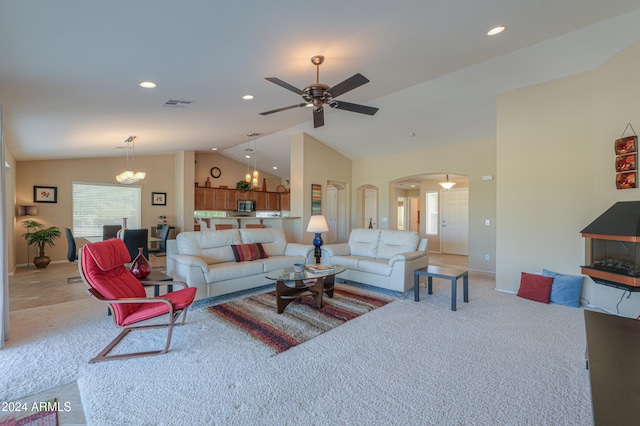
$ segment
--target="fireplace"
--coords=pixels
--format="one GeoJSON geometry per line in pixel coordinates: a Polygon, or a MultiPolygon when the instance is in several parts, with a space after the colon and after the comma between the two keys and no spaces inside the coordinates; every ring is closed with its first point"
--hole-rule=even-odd
{"type": "Polygon", "coordinates": [[[640,201],[620,202],[615,204],[580,232],[587,239],[586,250],[586,262],[582,269],[582,273],[591,277],[596,283],[632,291],[640,291],[640,229],[640,201]]]}

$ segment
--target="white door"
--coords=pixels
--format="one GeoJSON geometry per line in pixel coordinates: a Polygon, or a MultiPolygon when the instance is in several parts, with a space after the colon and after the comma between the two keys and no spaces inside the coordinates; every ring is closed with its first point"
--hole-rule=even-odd
{"type": "Polygon", "coordinates": [[[326,236],[325,244],[333,244],[337,243],[338,215],[337,188],[332,186],[328,186],[326,193],[326,211],[325,209],[327,223],[329,231],[326,236]]]}
{"type": "Polygon", "coordinates": [[[365,189],[364,194],[365,197],[364,202],[364,214],[363,227],[368,229],[370,222],[373,228],[377,228],[377,189],[365,189]]]}
{"type": "Polygon", "coordinates": [[[442,252],[447,254],[468,255],[468,219],[469,215],[468,200],[468,189],[460,189],[456,190],[441,191],[441,197],[442,215],[441,222],[442,252]]]}

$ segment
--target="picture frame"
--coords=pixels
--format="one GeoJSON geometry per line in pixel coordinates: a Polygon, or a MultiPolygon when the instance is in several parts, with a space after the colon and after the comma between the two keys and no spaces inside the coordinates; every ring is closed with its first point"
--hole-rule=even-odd
{"type": "Polygon", "coordinates": [[[321,214],[321,200],[322,194],[321,189],[321,185],[317,184],[312,184],[311,193],[311,215],[317,215],[321,214]]]}
{"type": "Polygon", "coordinates": [[[157,205],[166,206],[166,193],[162,192],[152,192],[152,205],[157,205]]]}
{"type": "Polygon", "coordinates": [[[637,182],[636,180],[637,176],[636,172],[631,172],[627,173],[618,173],[616,176],[616,189],[631,189],[637,187],[637,182]]]}
{"type": "Polygon", "coordinates": [[[33,201],[39,203],[57,203],[57,187],[49,186],[33,186],[33,201]]]}

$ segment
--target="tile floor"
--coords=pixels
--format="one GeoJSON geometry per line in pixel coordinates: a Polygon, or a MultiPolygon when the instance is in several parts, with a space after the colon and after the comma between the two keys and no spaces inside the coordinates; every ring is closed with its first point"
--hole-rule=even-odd
{"type": "MultiPolygon", "coordinates": [[[[79,278],[76,263],[63,262],[65,263],[52,263],[46,269],[40,270],[33,268],[19,267],[9,279],[9,289],[10,311],[14,311],[41,306],[56,304],[88,297],[85,285],[79,278]]],[[[69,426],[86,424],[80,396],[77,384],[73,382],[66,385],[21,399],[20,402],[27,402],[29,406],[34,402],[44,401],[56,397],[59,402],[69,402],[72,408],[70,412],[59,411],[59,424],[69,426]]],[[[467,256],[462,256],[430,253],[430,264],[467,267],[468,261],[467,256]]],[[[150,261],[153,268],[160,269],[166,267],[166,257],[151,256],[150,261]]]]}

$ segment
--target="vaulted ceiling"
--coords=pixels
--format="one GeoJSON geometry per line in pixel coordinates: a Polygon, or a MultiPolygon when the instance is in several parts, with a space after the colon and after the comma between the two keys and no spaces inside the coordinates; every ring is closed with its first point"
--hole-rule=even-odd
{"type": "Polygon", "coordinates": [[[495,137],[497,93],[592,69],[640,38],[640,1],[563,0],[559,1],[505,0],[407,0],[397,4],[386,0],[309,2],[295,1],[216,2],[208,0],[100,1],[50,0],[0,1],[0,105],[4,106],[6,142],[17,160],[119,156],[125,139],[136,134],[136,155],[167,154],[182,150],[209,151],[214,147],[222,154],[243,162],[248,133],[258,133],[259,169],[278,167],[277,175],[288,176],[289,135],[305,131],[353,160],[449,143],[495,137]],[[341,96],[341,100],[373,106],[381,109],[374,117],[325,107],[325,126],[313,129],[311,109],[298,108],[262,117],[261,112],[302,102],[298,95],[263,79],[275,76],[301,89],[315,81],[315,68],[309,59],[318,53],[327,57],[320,69],[320,81],[332,86],[359,72],[371,81],[341,96]],[[507,30],[496,36],[485,35],[495,25],[507,25],[507,30]],[[165,107],[168,100],[190,101],[187,107],[165,107]],[[142,80],[158,83],[155,89],[140,88],[142,80]],[[251,93],[254,100],[241,99],[251,93]]]}

